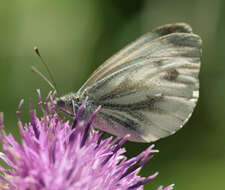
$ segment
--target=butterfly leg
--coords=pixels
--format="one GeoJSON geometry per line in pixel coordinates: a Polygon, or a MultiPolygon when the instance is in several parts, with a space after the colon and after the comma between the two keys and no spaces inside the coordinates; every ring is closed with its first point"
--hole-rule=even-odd
{"type": "Polygon", "coordinates": [[[72,100],[73,113],[75,115],[76,114],[75,103],[73,99],[72,100]]]}

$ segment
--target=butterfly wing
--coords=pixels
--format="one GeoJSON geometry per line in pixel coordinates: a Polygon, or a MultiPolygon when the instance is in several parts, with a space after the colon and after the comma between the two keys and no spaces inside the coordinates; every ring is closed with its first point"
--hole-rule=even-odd
{"type": "Polygon", "coordinates": [[[112,72],[112,69],[116,70],[118,66],[121,67],[125,64],[130,60],[136,57],[138,57],[142,55],[150,55],[152,50],[148,52],[148,48],[149,50],[151,47],[147,45],[152,41],[163,36],[174,33],[192,33],[192,28],[188,25],[184,23],[178,23],[174,24],[171,24],[165,25],[154,30],[150,33],[148,33],[142,36],[133,42],[129,44],[124,48],[121,50],[116,54],[104,62],[91,76],[84,84],[80,89],[79,91],[82,91],[96,82],[108,74],[112,72]],[[143,46],[147,46],[145,48],[145,50],[143,46]]]}
{"type": "Polygon", "coordinates": [[[129,140],[133,141],[150,142],[174,133],[183,126],[190,116],[196,104],[198,97],[199,82],[198,77],[200,67],[201,41],[200,37],[192,33],[190,26],[183,24],[175,24],[171,25],[166,25],[157,29],[151,33],[145,35],[126,47],[99,67],[79,91],[81,94],[84,90],[89,100],[93,107],[100,105],[102,106],[97,121],[96,127],[118,136],[131,135],[129,140]]]}

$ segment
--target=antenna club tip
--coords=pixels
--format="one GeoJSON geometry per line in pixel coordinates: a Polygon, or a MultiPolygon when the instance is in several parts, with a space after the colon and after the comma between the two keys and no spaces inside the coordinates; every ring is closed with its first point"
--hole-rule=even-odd
{"type": "Polygon", "coordinates": [[[34,49],[34,50],[40,57],[40,54],[37,46],[35,46],[34,49]]]}

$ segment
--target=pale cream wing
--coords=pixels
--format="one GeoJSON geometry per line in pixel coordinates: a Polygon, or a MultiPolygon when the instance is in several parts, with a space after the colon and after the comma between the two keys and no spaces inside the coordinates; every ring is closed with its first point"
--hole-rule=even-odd
{"type": "Polygon", "coordinates": [[[128,133],[133,134],[138,134],[143,140],[138,140],[136,136],[131,136],[130,140],[135,141],[143,141],[150,142],[174,133],[183,126],[192,113],[197,101],[199,85],[198,77],[199,67],[199,60],[188,61],[182,58],[178,59],[169,58],[171,59],[160,60],[161,66],[153,67],[150,62],[142,65],[141,64],[128,68],[107,79],[97,86],[88,90],[89,101],[94,105],[102,105],[99,115],[103,117],[108,123],[107,129],[105,130],[118,136],[123,136],[128,133]]]}
{"type": "Polygon", "coordinates": [[[134,141],[150,142],[174,133],[183,126],[190,116],[196,104],[198,97],[199,82],[198,77],[200,67],[201,41],[200,37],[192,33],[175,32],[167,34],[151,39],[148,43],[144,43],[129,51],[129,46],[124,50],[126,58],[122,52],[120,57],[120,52],[115,58],[115,63],[107,63],[95,72],[93,76],[98,73],[102,76],[96,80],[94,78],[90,83],[86,83],[85,90],[86,94],[89,98],[90,103],[94,106],[103,105],[99,113],[99,121],[104,121],[107,127],[98,123],[97,127],[118,136],[123,136],[130,133],[131,136],[129,140],[134,141]],[[113,65],[108,72],[104,70],[113,65]]]}
{"type": "Polygon", "coordinates": [[[151,44],[153,40],[154,40],[163,36],[174,33],[192,33],[192,29],[188,24],[184,23],[178,23],[174,24],[168,24],[157,28],[150,33],[148,33],[142,36],[135,41],[128,45],[106,61],[97,69],[85,83],[81,88],[79,91],[82,91],[102,78],[108,74],[112,72],[112,69],[127,63],[130,60],[135,58],[135,57],[143,55],[143,56],[150,55],[151,51],[155,51],[154,50],[153,48],[150,52],[149,50],[152,46],[150,48],[149,44],[151,44]]]}

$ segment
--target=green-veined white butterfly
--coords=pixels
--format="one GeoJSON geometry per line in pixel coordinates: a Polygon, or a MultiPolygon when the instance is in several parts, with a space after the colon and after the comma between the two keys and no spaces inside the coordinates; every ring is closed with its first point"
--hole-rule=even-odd
{"type": "Polygon", "coordinates": [[[74,115],[84,99],[88,96],[84,117],[89,115],[101,104],[101,108],[94,122],[94,126],[102,130],[121,137],[130,134],[129,140],[140,142],[151,142],[170,135],[174,133],[182,127],[190,117],[196,104],[198,98],[199,86],[198,76],[200,68],[201,44],[201,40],[199,36],[192,33],[191,27],[184,23],[176,23],[162,26],[142,36],[135,41],[124,48],[100,66],[91,76],[80,89],[77,93],[72,93],[55,99],[56,108],[70,115],[74,115]]]}

